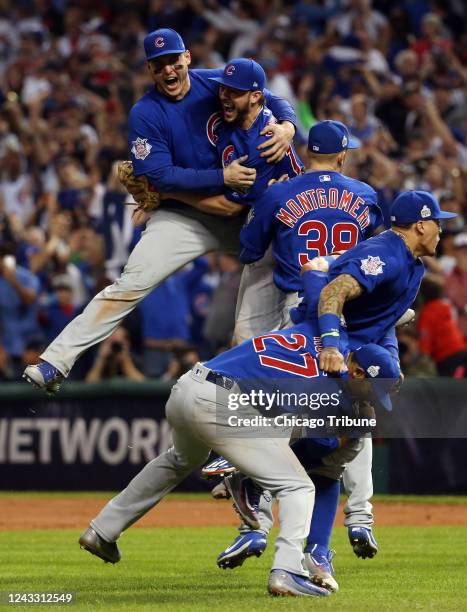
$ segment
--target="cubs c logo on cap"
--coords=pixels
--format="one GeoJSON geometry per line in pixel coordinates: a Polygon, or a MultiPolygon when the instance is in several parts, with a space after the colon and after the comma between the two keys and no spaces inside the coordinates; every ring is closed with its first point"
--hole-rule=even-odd
{"type": "Polygon", "coordinates": [[[231,76],[235,71],[235,66],[233,65],[228,65],[225,70],[226,75],[227,75],[231,76]]]}
{"type": "Polygon", "coordinates": [[[160,48],[161,48],[164,46],[165,42],[163,37],[159,37],[155,39],[154,43],[155,47],[160,48]]]}
{"type": "Polygon", "coordinates": [[[348,143],[347,135],[346,137],[344,134],[342,141],[342,147],[347,147],[348,143]]]}

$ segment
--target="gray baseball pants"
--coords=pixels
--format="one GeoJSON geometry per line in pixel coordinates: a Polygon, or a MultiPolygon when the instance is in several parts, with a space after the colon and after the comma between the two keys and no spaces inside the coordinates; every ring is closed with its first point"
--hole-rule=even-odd
{"type": "Polygon", "coordinates": [[[95,296],[80,315],[71,321],[42,354],[40,358],[55,366],[63,375],[67,376],[79,356],[91,347],[107,338],[127,315],[156,287],[177,270],[202,255],[210,251],[238,252],[239,246],[238,236],[243,220],[238,217],[229,219],[207,215],[202,216],[203,223],[196,218],[203,214],[193,209],[184,213],[161,209],[152,214],[139,241],[130,255],[127,263],[120,277],[95,296]]]}
{"type": "MultiPolygon", "coordinates": [[[[272,569],[282,569],[307,577],[308,573],[303,567],[303,541],[308,532],[314,501],[314,485],[289,446],[290,428],[276,428],[273,437],[266,437],[264,429],[246,427],[244,437],[241,430],[236,429],[234,437],[226,419],[233,414],[228,406],[228,393],[239,393],[235,385],[231,392],[205,380],[209,370],[200,363],[193,370],[181,377],[173,388],[166,406],[167,418],[173,429],[173,447],[147,464],[122,492],[112,499],[90,524],[96,532],[106,540],[111,542],[117,540],[121,533],[152,508],[194,469],[200,467],[206,460],[212,448],[264,488],[272,492],[279,504],[279,529],[272,569]]],[[[245,407],[243,411],[236,410],[235,416],[252,416],[260,414],[250,407],[245,407]]]]}
{"type": "MultiPolygon", "coordinates": [[[[348,440],[345,446],[336,449],[322,459],[323,465],[317,467],[308,472],[311,478],[315,475],[323,476],[335,480],[339,480],[345,472],[349,464],[358,456],[362,449],[364,444],[364,438],[357,438],[348,440]]],[[[273,527],[274,521],[272,506],[272,497],[267,490],[261,496],[260,500],[258,518],[260,525],[259,531],[261,531],[267,535],[273,527]]],[[[245,533],[251,531],[250,527],[243,522],[239,528],[240,533],[245,533]]],[[[353,521],[350,525],[356,525],[353,521]]]]}

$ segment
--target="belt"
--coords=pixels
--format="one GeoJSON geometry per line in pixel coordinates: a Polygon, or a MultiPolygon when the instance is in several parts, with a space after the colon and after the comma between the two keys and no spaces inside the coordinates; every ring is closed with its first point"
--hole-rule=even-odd
{"type": "Polygon", "coordinates": [[[227,377],[221,374],[214,371],[210,370],[207,375],[205,380],[223,388],[229,391],[234,386],[235,382],[232,378],[227,377]]]}
{"type": "Polygon", "coordinates": [[[219,373],[209,369],[201,363],[197,363],[191,371],[191,375],[197,378],[205,380],[223,388],[229,391],[236,384],[235,380],[231,378],[219,373]]]}

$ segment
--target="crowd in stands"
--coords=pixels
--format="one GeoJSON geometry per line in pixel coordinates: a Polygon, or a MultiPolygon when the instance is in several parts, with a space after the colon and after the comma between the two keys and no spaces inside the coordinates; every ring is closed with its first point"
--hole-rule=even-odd
{"type": "MultiPolygon", "coordinates": [[[[401,363],[407,375],[464,376],[467,333],[467,74],[467,5],[456,0],[265,0],[123,0],[116,2],[109,0],[0,0],[0,380],[18,380],[26,363],[36,363],[42,350],[98,291],[117,277],[141,231],[131,223],[132,207],[120,205],[129,199],[116,178],[116,161],[128,157],[126,128],[129,108],[153,84],[147,72],[142,41],[147,31],[168,26],[180,31],[192,53],[192,68],[222,67],[230,57],[251,56],[264,66],[271,91],[292,101],[299,120],[297,147],[303,151],[307,130],[316,121],[328,118],[344,121],[364,144],[349,156],[345,172],[374,186],[384,210],[401,189],[426,189],[437,195],[444,209],[457,212],[459,218],[445,223],[438,257],[427,260],[428,274],[420,294],[417,322],[400,333],[401,363]]],[[[92,382],[117,375],[136,380],[159,377],[172,378],[228,345],[233,326],[235,298],[242,267],[234,256],[210,254],[172,276],[143,301],[107,341],[79,361],[71,376],[92,382]]]]}

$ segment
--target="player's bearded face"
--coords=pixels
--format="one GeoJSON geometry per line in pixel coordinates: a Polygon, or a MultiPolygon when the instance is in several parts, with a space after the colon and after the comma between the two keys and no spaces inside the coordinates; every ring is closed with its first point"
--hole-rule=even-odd
{"type": "Polygon", "coordinates": [[[156,58],[148,62],[148,68],[151,74],[154,84],[159,91],[168,97],[174,100],[179,100],[183,98],[189,90],[190,86],[190,82],[188,74],[188,68],[191,62],[190,54],[188,50],[183,54],[171,54],[156,58]]]}
{"type": "Polygon", "coordinates": [[[239,90],[225,87],[221,85],[219,89],[219,95],[222,107],[224,120],[229,123],[233,123],[242,124],[247,117],[252,107],[252,92],[239,90]]]}

